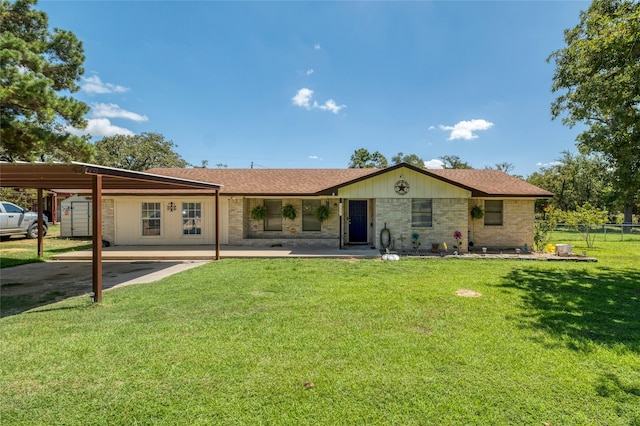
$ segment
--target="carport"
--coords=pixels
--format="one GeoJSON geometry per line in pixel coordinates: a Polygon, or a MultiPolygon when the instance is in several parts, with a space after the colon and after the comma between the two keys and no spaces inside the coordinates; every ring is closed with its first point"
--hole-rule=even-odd
{"type": "Polygon", "coordinates": [[[220,243],[219,192],[221,185],[217,184],[184,179],[76,162],[68,163],[14,163],[0,162],[0,186],[27,189],[36,189],[38,197],[38,256],[42,256],[44,251],[43,228],[43,206],[42,199],[44,190],[66,190],[71,192],[90,189],[92,193],[93,234],[92,239],[92,275],[94,302],[101,302],[102,298],[102,200],[103,190],[125,191],[130,190],[160,190],[168,192],[177,191],[184,193],[191,192],[215,196],[215,260],[220,259],[220,243]]]}

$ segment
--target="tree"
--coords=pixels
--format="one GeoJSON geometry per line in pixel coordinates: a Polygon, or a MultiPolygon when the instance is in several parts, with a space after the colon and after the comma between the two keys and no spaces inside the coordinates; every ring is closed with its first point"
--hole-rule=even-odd
{"type": "Polygon", "coordinates": [[[392,162],[396,165],[402,163],[407,163],[420,168],[424,168],[425,164],[424,160],[415,154],[404,155],[401,151],[396,156],[392,157],[392,162]]]}
{"type": "Polygon", "coordinates": [[[552,232],[557,224],[559,215],[552,205],[548,204],[543,207],[543,217],[537,219],[534,224],[534,249],[537,251],[542,251],[548,243],[552,232]]]}
{"type": "Polygon", "coordinates": [[[552,201],[553,205],[562,210],[575,210],[577,206],[589,203],[598,208],[609,208],[612,204],[611,173],[601,155],[590,155],[582,154],[574,155],[568,151],[563,151],[561,156],[554,164],[542,168],[528,177],[526,181],[554,193],[552,201]]]}
{"type": "Polygon", "coordinates": [[[96,163],[101,165],[137,171],[143,171],[151,168],[166,167],[185,167],[190,164],[172,149],[178,147],[171,141],[166,141],[162,135],[155,133],[143,133],[135,136],[119,135],[104,138],[95,144],[96,154],[96,163]]]}
{"type": "Polygon", "coordinates": [[[503,173],[508,173],[512,170],[514,169],[514,165],[512,163],[508,162],[503,162],[501,163],[496,163],[495,166],[496,170],[499,170],[505,172],[503,173]]]}
{"type": "Polygon", "coordinates": [[[625,223],[631,223],[633,206],[640,198],[640,36],[640,2],[629,0],[594,0],[588,9],[580,13],[580,23],[574,28],[565,30],[564,37],[567,46],[552,53],[547,61],[555,61],[556,68],[553,78],[552,91],[563,91],[552,104],[551,112],[554,119],[566,112],[563,122],[571,127],[578,123],[584,123],[588,128],[577,137],[579,150],[586,153],[600,152],[613,171],[615,192],[624,200],[625,223]]]}
{"type": "Polygon", "coordinates": [[[380,152],[376,151],[374,153],[370,153],[366,148],[360,148],[354,152],[350,160],[349,168],[384,168],[388,167],[388,161],[380,152]]]}
{"type": "Polygon", "coordinates": [[[92,146],[87,139],[70,135],[66,130],[67,125],[82,129],[87,125],[83,117],[90,109],[87,105],[69,96],[62,95],[61,92],[76,92],[79,88],[77,83],[84,70],[82,66],[85,59],[82,44],[73,33],[55,28],[51,33],[48,28],[48,17],[44,12],[31,9],[38,0],[16,0],[13,4],[6,0],[0,0],[0,22],[2,22],[0,42],[0,159],[8,161],[25,160],[68,160],[72,158],[87,161],[92,155],[92,146]]]}
{"type": "Polygon", "coordinates": [[[472,169],[473,167],[468,163],[461,160],[459,156],[455,155],[447,155],[440,157],[444,164],[444,169],[472,169]]]}
{"type": "Polygon", "coordinates": [[[593,248],[595,236],[592,232],[596,227],[599,227],[606,223],[608,218],[608,213],[606,210],[595,208],[588,203],[583,204],[585,205],[579,206],[578,205],[575,211],[559,211],[559,220],[564,221],[565,225],[573,228],[577,230],[585,241],[589,248],[593,248]]]}

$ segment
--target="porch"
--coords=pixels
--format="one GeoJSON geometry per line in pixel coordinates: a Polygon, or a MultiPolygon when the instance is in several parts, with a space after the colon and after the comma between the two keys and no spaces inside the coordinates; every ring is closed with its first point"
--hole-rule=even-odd
{"type": "MultiPolygon", "coordinates": [[[[289,258],[293,257],[306,258],[375,258],[380,256],[379,251],[368,246],[352,247],[345,249],[322,247],[262,247],[228,246],[222,245],[220,253],[220,258],[289,258]]],[[[102,259],[106,261],[117,260],[213,260],[215,256],[215,248],[207,246],[191,246],[182,245],[178,246],[118,246],[106,247],[102,249],[102,259]]],[[[78,261],[92,260],[92,250],[65,253],[53,256],[51,260],[78,261]]]]}

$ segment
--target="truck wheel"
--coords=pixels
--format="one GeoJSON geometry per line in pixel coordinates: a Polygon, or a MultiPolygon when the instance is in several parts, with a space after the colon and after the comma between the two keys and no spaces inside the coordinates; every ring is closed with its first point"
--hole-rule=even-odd
{"type": "MultiPolygon", "coordinates": [[[[34,239],[38,237],[38,228],[37,223],[33,223],[28,229],[27,234],[26,233],[27,238],[34,239]]],[[[47,232],[47,227],[43,225],[43,236],[45,236],[47,232]]]]}

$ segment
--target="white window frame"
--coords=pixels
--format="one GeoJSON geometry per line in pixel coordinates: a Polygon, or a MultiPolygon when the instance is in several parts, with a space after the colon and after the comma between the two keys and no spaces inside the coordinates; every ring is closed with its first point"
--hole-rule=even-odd
{"type": "Polygon", "coordinates": [[[203,237],[203,225],[202,202],[182,202],[181,219],[181,236],[185,238],[198,238],[203,237]],[[193,223],[191,229],[200,230],[196,233],[185,233],[185,227],[189,226],[189,222],[193,223]]]}
{"type": "Polygon", "coordinates": [[[155,238],[162,237],[162,208],[163,206],[161,202],[141,202],[140,206],[141,222],[141,236],[144,238],[155,238]],[[145,222],[149,222],[152,221],[158,221],[158,225],[157,228],[145,228],[145,222]],[[155,234],[145,234],[145,229],[157,229],[159,233],[155,234]],[[151,204],[155,208],[149,208],[151,204]]]}

